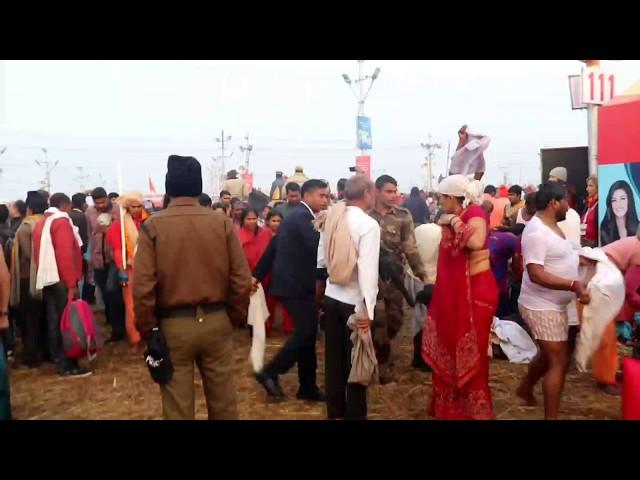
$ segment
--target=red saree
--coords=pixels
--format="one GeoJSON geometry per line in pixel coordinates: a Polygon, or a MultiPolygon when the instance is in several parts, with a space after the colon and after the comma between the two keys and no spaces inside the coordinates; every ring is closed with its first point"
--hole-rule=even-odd
{"type": "MultiPolygon", "coordinates": [[[[238,228],[237,232],[240,240],[251,271],[255,269],[260,259],[266,250],[273,238],[272,232],[266,228],[260,228],[256,235],[242,228],[238,228]]],[[[276,298],[267,294],[266,299],[268,309],[270,316],[266,324],[267,335],[270,334],[275,318],[275,310],[278,303],[276,298]]],[[[289,334],[293,332],[294,328],[293,321],[286,309],[281,304],[283,319],[283,327],[285,334],[289,334]]],[[[270,275],[263,279],[262,285],[266,292],[270,282],[270,275]]]]}
{"type": "Polygon", "coordinates": [[[266,250],[272,239],[272,233],[267,229],[261,229],[260,227],[256,233],[250,232],[243,228],[238,228],[237,232],[251,271],[255,269],[260,259],[266,250]]]}
{"type": "MultiPolygon", "coordinates": [[[[423,337],[422,351],[424,359],[433,369],[433,390],[429,408],[429,415],[438,419],[465,420],[494,418],[491,395],[488,383],[489,361],[487,353],[490,329],[498,302],[498,289],[489,265],[484,268],[484,263],[474,264],[472,273],[471,251],[464,246],[473,232],[467,225],[463,232],[456,234],[451,227],[444,227],[439,252],[437,278],[432,301],[428,311],[423,337]]],[[[479,206],[471,205],[459,216],[464,223],[475,217],[483,218],[489,224],[486,213],[479,206]]],[[[473,253],[476,257],[484,255],[482,251],[473,253]]]]}

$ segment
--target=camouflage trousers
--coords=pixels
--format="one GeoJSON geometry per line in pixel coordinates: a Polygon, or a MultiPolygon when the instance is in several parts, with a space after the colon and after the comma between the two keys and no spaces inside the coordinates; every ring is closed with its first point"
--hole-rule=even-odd
{"type": "Polygon", "coordinates": [[[391,352],[391,342],[398,334],[402,326],[403,320],[403,304],[404,300],[402,294],[392,285],[386,282],[380,281],[378,298],[375,309],[374,320],[372,324],[372,330],[374,346],[379,365],[385,365],[389,363],[391,352]]]}

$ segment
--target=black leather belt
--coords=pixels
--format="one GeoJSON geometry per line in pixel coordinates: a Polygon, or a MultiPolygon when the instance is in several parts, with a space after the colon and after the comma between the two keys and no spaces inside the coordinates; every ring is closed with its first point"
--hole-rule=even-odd
{"type": "Polygon", "coordinates": [[[227,306],[226,302],[219,302],[219,303],[203,305],[182,307],[178,307],[171,309],[160,309],[158,313],[158,318],[164,319],[169,318],[180,318],[189,317],[194,318],[199,314],[198,309],[201,309],[202,314],[207,315],[220,311],[226,308],[227,306]]]}

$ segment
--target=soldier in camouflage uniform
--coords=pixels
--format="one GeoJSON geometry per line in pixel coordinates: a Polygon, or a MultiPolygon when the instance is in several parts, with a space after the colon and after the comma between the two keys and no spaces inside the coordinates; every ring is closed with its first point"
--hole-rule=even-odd
{"type": "MultiPolygon", "coordinates": [[[[409,264],[413,272],[419,279],[427,280],[423,265],[417,249],[414,233],[414,226],[411,214],[408,210],[396,205],[397,191],[397,183],[395,179],[387,175],[383,175],[376,180],[376,208],[370,212],[370,216],[379,223],[381,231],[381,248],[390,252],[397,262],[403,265],[409,264]]],[[[403,320],[403,297],[399,290],[388,282],[380,281],[379,292],[372,329],[374,344],[379,366],[381,384],[390,383],[393,379],[390,359],[391,353],[391,342],[399,333],[403,320]]]]}

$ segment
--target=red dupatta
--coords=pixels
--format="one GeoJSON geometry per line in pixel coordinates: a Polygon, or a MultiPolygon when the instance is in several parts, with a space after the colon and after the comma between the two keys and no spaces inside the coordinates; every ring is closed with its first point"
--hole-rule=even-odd
{"type": "MultiPolygon", "coordinates": [[[[482,350],[478,343],[478,336],[474,319],[474,300],[472,296],[470,269],[470,250],[464,246],[474,231],[468,225],[461,233],[457,233],[449,226],[442,228],[442,237],[439,251],[437,277],[433,295],[433,299],[428,311],[422,349],[424,358],[442,380],[454,388],[461,388],[477,373],[481,365],[481,358],[487,354],[486,347],[482,350]]],[[[466,224],[471,218],[480,217],[487,220],[487,214],[479,207],[472,205],[459,216],[466,224]]],[[[495,289],[495,283],[488,287],[495,289]]]]}
{"type": "Polygon", "coordinates": [[[266,250],[272,239],[272,234],[270,230],[262,228],[259,228],[257,233],[253,233],[243,228],[238,228],[237,232],[251,271],[255,269],[260,259],[266,250]]]}

